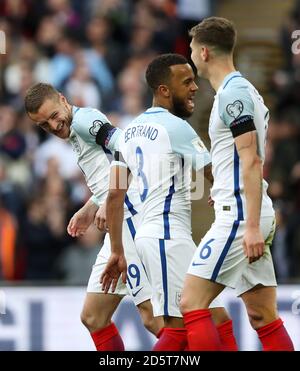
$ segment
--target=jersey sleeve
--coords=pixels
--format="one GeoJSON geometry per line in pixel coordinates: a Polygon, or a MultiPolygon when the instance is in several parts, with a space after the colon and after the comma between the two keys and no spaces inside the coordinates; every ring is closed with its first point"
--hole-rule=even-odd
{"type": "Polygon", "coordinates": [[[98,198],[94,195],[93,194],[90,198],[91,201],[97,206],[99,206],[99,202],[98,198]]]}
{"type": "Polygon", "coordinates": [[[204,144],[195,131],[190,125],[187,121],[179,120],[170,126],[168,131],[171,144],[172,150],[180,155],[185,159],[192,162],[192,166],[196,171],[200,170],[207,165],[211,163],[210,155],[207,149],[204,144]]]}
{"type": "Polygon", "coordinates": [[[113,128],[116,130],[111,130],[107,137],[106,138],[105,144],[106,148],[113,152],[118,151],[120,151],[120,139],[121,141],[123,131],[119,128],[113,128]]]}
{"type": "Polygon", "coordinates": [[[110,121],[108,119],[103,113],[96,109],[88,108],[80,108],[73,119],[72,127],[77,133],[86,143],[93,144],[97,144],[110,150],[111,144],[112,146],[115,140],[114,135],[118,129],[111,125],[110,121]]]}
{"type": "Polygon", "coordinates": [[[118,129],[118,130],[114,135],[112,146],[112,150],[114,151],[114,159],[111,163],[111,167],[114,166],[119,166],[128,167],[123,155],[122,150],[124,153],[125,147],[124,137],[124,133],[122,130],[118,129]]]}
{"type": "Polygon", "coordinates": [[[254,121],[253,123],[254,115],[254,105],[253,100],[247,88],[233,86],[224,90],[219,97],[219,115],[221,119],[228,128],[230,128],[234,136],[236,136],[248,131],[255,130],[254,121]]]}

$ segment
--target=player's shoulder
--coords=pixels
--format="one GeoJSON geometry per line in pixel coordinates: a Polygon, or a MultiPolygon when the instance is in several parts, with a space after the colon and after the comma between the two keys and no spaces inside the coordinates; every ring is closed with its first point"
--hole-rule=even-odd
{"type": "Polygon", "coordinates": [[[86,140],[90,137],[95,138],[100,127],[102,127],[104,123],[109,123],[109,121],[105,114],[97,109],[89,107],[73,107],[73,111],[72,128],[75,132],[86,140]]]}
{"type": "Polygon", "coordinates": [[[137,117],[134,121],[149,121],[159,123],[157,124],[171,123],[183,121],[180,117],[176,116],[166,109],[161,107],[151,107],[137,117]]]}
{"type": "Polygon", "coordinates": [[[225,109],[227,111],[233,111],[231,110],[242,112],[244,107],[248,107],[252,112],[253,108],[253,96],[251,90],[254,89],[253,85],[246,79],[243,76],[239,75],[234,78],[229,79],[225,82],[220,90],[219,95],[219,113],[221,116],[225,109]]]}
{"type": "Polygon", "coordinates": [[[184,125],[190,125],[186,121],[175,115],[170,112],[166,109],[154,107],[151,108],[142,113],[133,120],[125,129],[132,127],[130,126],[145,125],[155,125],[158,131],[164,131],[168,133],[172,133],[177,130],[184,125]]]}
{"type": "Polygon", "coordinates": [[[99,110],[95,108],[89,107],[75,107],[73,113],[73,121],[78,122],[84,121],[85,122],[90,119],[95,120],[97,119],[104,122],[107,122],[108,120],[105,114],[99,110]]]}
{"type": "Polygon", "coordinates": [[[252,85],[247,79],[240,75],[236,76],[234,77],[236,78],[232,78],[225,82],[220,90],[219,95],[219,100],[231,98],[237,94],[246,95],[250,94],[249,93],[249,89],[252,85]]]}
{"type": "Polygon", "coordinates": [[[166,114],[165,120],[163,122],[163,126],[165,126],[167,130],[173,132],[186,127],[189,127],[190,125],[186,120],[171,113],[172,112],[167,111],[166,114]]]}
{"type": "Polygon", "coordinates": [[[135,118],[124,130],[140,124],[145,125],[149,124],[150,125],[154,125],[158,131],[162,131],[172,137],[177,136],[181,133],[187,130],[192,130],[192,128],[188,122],[182,118],[175,115],[166,109],[159,107],[152,107],[147,110],[135,118]]]}

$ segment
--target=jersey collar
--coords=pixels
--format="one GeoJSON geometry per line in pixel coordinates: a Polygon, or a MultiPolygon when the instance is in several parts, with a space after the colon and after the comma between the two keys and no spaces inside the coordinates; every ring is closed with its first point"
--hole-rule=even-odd
{"type": "Polygon", "coordinates": [[[146,110],[145,113],[156,113],[163,112],[167,112],[168,110],[159,106],[155,106],[157,107],[152,107],[146,110]]]}
{"type": "Polygon", "coordinates": [[[79,107],[72,105],[72,118],[71,127],[72,127],[74,119],[75,114],[77,113],[80,108],[81,107],[79,107]]]}
{"type": "Polygon", "coordinates": [[[73,118],[76,113],[80,108],[76,106],[73,105],[72,108],[72,112],[73,118]]]}
{"type": "Polygon", "coordinates": [[[225,77],[221,85],[218,90],[218,93],[225,89],[230,80],[236,78],[236,77],[240,77],[243,75],[238,71],[234,71],[232,72],[225,76],[225,77]]]}

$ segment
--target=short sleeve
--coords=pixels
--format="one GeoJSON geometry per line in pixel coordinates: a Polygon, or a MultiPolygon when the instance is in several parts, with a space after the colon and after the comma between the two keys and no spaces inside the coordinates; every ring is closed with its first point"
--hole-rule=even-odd
{"type": "Polygon", "coordinates": [[[186,120],[178,120],[168,127],[169,129],[168,131],[172,149],[174,152],[179,154],[185,159],[192,162],[193,168],[197,171],[201,169],[207,165],[211,163],[210,155],[207,149],[204,144],[195,131],[186,120]]]}
{"type": "Polygon", "coordinates": [[[114,133],[118,130],[114,127],[113,127],[108,119],[103,113],[96,109],[88,108],[77,108],[77,111],[75,111],[73,119],[72,127],[81,138],[87,143],[92,144],[96,144],[100,145],[109,149],[110,144],[111,140],[113,144],[115,138],[113,141],[114,133]]]}
{"type": "Polygon", "coordinates": [[[125,161],[123,155],[125,149],[124,136],[124,131],[118,129],[118,131],[114,134],[114,138],[112,138],[113,142],[110,147],[113,147],[114,155],[114,159],[111,163],[111,167],[114,166],[121,166],[129,168],[125,161]]]}
{"type": "Polygon", "coordinates": [[[90,199],[95,205],[99,206],[99,202],[98,198],[94,195],[93,194],[90,198],[90,199]]]}
{"type": "Polygon", "coordinates": [[[221,119],[227,127],[230,127],[242,124],[249,121],[253,121],[254,115],[254,104],[251,96],[247,88],[248,87],[241,87],[231,86],[233,87],[228,87],[220,93],[219,98],[219,115],[221,119]]]}
{"type": "Polygon", "coordinates": [[[116,130],[112,130],[109,134],[106,139],[105,145],[111,152],[120,151],[120,141],[121,141],[123,136],[123,132],[122,130],[118,128],[113,128],[116,130]]]}

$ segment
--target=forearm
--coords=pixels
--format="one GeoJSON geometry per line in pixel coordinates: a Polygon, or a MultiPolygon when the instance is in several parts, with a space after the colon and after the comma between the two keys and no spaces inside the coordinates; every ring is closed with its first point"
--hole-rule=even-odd
{"type": "Polygon", "coordinates": [[[110,238],[111,244],[111,249],[112,253],[123,253],[122,236],[122,228],[124,216],[124,199],[119,197],[115,197],[113,194],[109,193],[107,200],[106,212],[107,214],[107,224],[109,231],[110,238]]]}
{"type": "Polygon", "coordinates": [[[97,203],[96,202],[96,198],[95,196],[91,196],[90,198],[81,209],[91,214],[95,215],[99,207],[97,203]]]}
{"type": "Polygon", "coordinates": [[[262,164],[260,159],[257,157],[250,161],[246,161],[242,164],[243,172],[244,189],[245,193],[246,200],[247,216],[246,223],[247,227],[259,227],[260,219],[261,208],[262,196],[262,164]]]}

